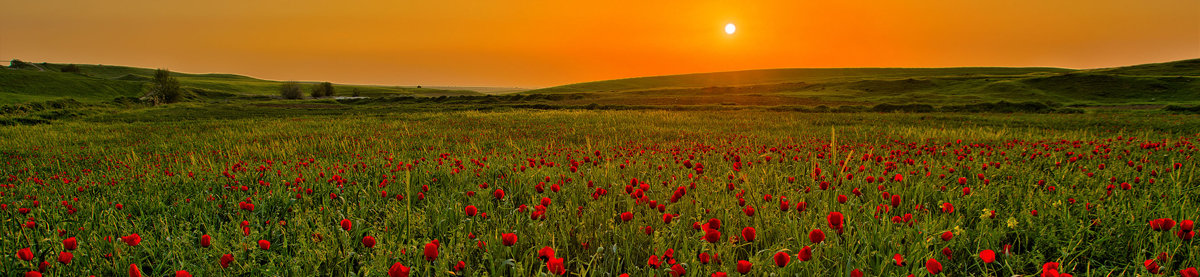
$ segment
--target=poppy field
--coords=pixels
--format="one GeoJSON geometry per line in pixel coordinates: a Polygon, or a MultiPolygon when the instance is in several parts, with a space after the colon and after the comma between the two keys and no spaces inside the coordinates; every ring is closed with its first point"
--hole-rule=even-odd
{"type": "Polygon", "coordinates": [[[1200,175],[1195,158],[1200,141],[1200,118],[1194,115],[1098,114],[823,114],[756,111],[520,111],[436,112],[161,122],[73,122],[0,128],[0,270],[7,276],[1150,276],[1197,276],[1200,246],[1194,239],[1194,220],[1200,220],[1200,175]]]}

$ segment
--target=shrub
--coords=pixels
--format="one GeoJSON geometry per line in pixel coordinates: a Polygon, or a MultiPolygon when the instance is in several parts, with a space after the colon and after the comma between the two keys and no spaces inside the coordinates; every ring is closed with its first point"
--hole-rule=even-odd
{"type": "Polygon", "coordinates": [[[335,93],[334,87],[333,87],[332,83],[328,82],[324,82],[319,84],[322,88],[325,97],[330,97],[334,95],[335,93]]]}
{"type": "Polygon", "coordinates": [[[17,59],[14,59],[10,61],[10,65],[9,66],[10,68],[21,69],[32,67],[32,65],[30,64],[17,59]]]}
{"type": "Polygon", "coordinates": [[[77,65],[73,64],[68,64],[60,69],[61,72],[68,73],[80,73],[81,71],[79,67],[77,65]]]}
{"type": "Polygon", "coordinates": [[[286,99],[300,99],[302,96],[302,92],[301,88],[299,84],[295,82],[286,82],[281,85],[280,92],[280,96],[286,99]]]}
{"type": "Polygon", "coordinates": [[[181,98],[180,83],[175,78],[170,76],[170,72],[165,69],[157,69],[154,77],[151,81],[149,90],[144,97],[156,105],[160,104],[178,102],[181,98]]]}

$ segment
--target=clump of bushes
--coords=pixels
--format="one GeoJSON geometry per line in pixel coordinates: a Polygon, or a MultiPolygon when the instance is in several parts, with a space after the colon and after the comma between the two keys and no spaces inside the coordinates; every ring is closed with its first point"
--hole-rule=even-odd
{"type": "Polygon", "coordinates": [[[144,98],[152,103],[157,104],[173,103],[183,99],[179,81],[170,75],[169,71],[165,69],[157,69],[150,84],[150,88],[147,92],[144,98]]]}
{"type": "Polygon", "coordinates": [[[280,90],[280,96],[286,99],[300,99],[303,93],[299,84],[295,82],[286,82],[281,85],[280,90]]]}
{"type": "Polygon", "coordinates": [[[73,64],[68,64],[60,69],[61,72],[68,73],[81,73],[81,70],[77,65],[73,64]]]}

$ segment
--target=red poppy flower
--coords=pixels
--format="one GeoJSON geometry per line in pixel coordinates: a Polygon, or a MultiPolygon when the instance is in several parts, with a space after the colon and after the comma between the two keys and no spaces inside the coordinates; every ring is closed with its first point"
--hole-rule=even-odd
{"type": "Polygon", "coordinates": [[[844,225],[844,217],[842,213],[838,212],[830,212],[827,217],[827,221],[830,228],[836,230],[840,235],[843,231],[844,225]]]}
{"type": "Polygon", "coordinates": [[[142,238],[136,233],[135,233],[128,236],[125,236],[121,238],[121,240],[130,246],[135,246],[139,245],[142,240],[142,238]]]}
{"type": "Polygon", "coordinates": [[[710,243],[717,243],[720,239],[721,233],[718,231],[714,229],[704,229],[705,234],[703,238],[710,243]]]}
{"type": "Polygon", "coordinates": [[[1181,221],[1179,227],[1180,225],[1181,230],[1185,232],[1189,232],[1193,230],[1194,226],[1194,222],[1191,220],[1183,220],[1184,221],[1181,221]]]}
{"type": "Polygon", "coordinates": [[[69,252],[60,252],[60,254],[58,258],[57,259],[60,263],[65,264],[69,264],[73,258],[73,254],[69,252]]]}
{"type": "Polygon", "coordinates": [[[948,241],[952,239],[953,237],[953,233],[949,231],[945,231],[945,232],[941,234],[940,238],[944,241],[948,241]]]}
{"type": "Polygon", "coordinates": [[[176,277],[192,277],[192,273],[191,275],[188,271],[182,270],[176,271],[175,276],[176,277]]]}
{"type": "Polygon", "coordinates": [[[71,238],[64,239],[62,243],[65,249],[70,250],[74,250],[76,249],[78,245],[77,240],[75,237],[69,237],[71,238]]]}
{"type": "Polygon", "coordinates": [[[630,212],[625,212],[620,214],[620,218],[623,222],[627,222],[633,219],[633,214],[630,212]]]}
{"type": "Polygon", "coordinates": [[[266,240],[259,240],[258,243],[259,248],[263,250],[269,250],[270,246],[270,242],[266,240]]]}
{"type": "Polygon", "coordinates": [[[710,229],[719,230],[720,230],[722,224],[720,220],[715,218],[710,218],[704,227],[706,227],[710,229]]]}
{"type": "Polygon", "coordinates": [[[863,274],[860,269],[855,269],[851,271],[851,277],[863,277],[863,274]]]}
{"type": "Polygon", "coordinates": [[[559,275],[565,275],[566,271],[564,263],[563,258],[552,258],[546,263],[547,270],[554,274],[559,275]]]}
{"type": "Polygon", "coordinates": [[[376,244],[376,239],[372,236],[364,236],[362,240],[362,243],[365,247],[369,248],[373,248],[376,244]]]}
{"type": "Polygon", "coordinates": [[[428,243],[424,246],[424,250],[423,252],[425,260],[430,261],[430,262],[435,261],[438,255],[438,245],[432,242],[428,243]]]}
{"type": "Polygon", "coordinates": [[[1180,270],[1180,275],[1183,277],[1200,277],[1200,273],[1195,267],[1191,267],[1186,269],[1180,270]]]}
{"type": "Polygon", "coordinates": [[[352,222],[348,219],[342,219],[339,224],[343,230],[348,231],[350,231],[352,227],[352,222]]]}
{"type": "Polygon", "coordinates": [[[464,209],[465,212],[468,217],[472,217],[476,215],[477,213],[477,209],[475,206],[471,205],[467,206],[464,209]]]}
{"type": "Polygon", "coordinates": [[[555,252],[552,248],[548,246],[545,246],[539,250],[538,253],[539,258],[543,260],[548,260],[555,257],[555,252]]]}
{"type": "Polygon", "coordinates": [[[995,253],[993,250],[987,249],[982,251],[979,254],[980,259],[985,263],[989,264],[994,262],[995,260],[995,253]]]}
{"type": "Polygon", "coordinates": [[[752,265],[753,264],[748,261],[744,260],[739,260],[736,267],[738,272],[742,274],[747,274],[751,269],[752,265]]]}
{"type": "Polygon", "coordinates": [[[142,277],[142,274],[139,267],[135,264],[130,264],[128,271],[130,277],[142,277]]]}
{"type": "Polygon", "coordinates": [[[206,235],[202,235],[201,238],[200,243],[202,247],[209,247],[211,244],[211,238],[209,235],[205,234],[206,235]]]}
{"type": "Polygon", "coordinates": [[[493,195],[494,199],[499,200],[503,200],[504,196],[505,198],[505,193],[503,189],[498,188],[493,191],[493,195]]]}
{"type": "Polygon", "coordinates": [[[811,243],[816,244],[821,243],[825,239],[825,235],[823,231],[820,229],[813,229],[809,234],[809,238],[811,243]]]}
{"type": "Polygon", "coordinates": [[[408,277],[410,274],[410,268],[406,266],[399,262],[396,262],[389,268],[388,273],[388,277],[408,277]]]}
{"type": "Polygon", "coordinates": [[[941,272],[943,268],[942,267],[941,263],[936,260],[931,258],[927,260],[925,266],[927,270],[931,275],[935,275],[941,272]]]}
{"type": "Polygon", "coordinates": [[[1161,218],[1150,221],[1150,226],[1153,230],[1160,231],[1167,231],[1173,228],[1176,223],[1174,220],[1167,218],[1161,218]]]}
{"type": "Polygon", "coordinates": [[[686,274],[686,269],[680,264],[675,264],[671,266],[671,271],[670,273],[672,277],[677,277],[682,276],[686,274]]]}
{"type": "Polygon", "coordinates": [[[1059,267],[1059,263],[1055,262],[1048,262],[1043,264],[1041,277],[1060,277],[1059,267]]]}
{"type": "Polygon", "coordinates": [[[756,230],[752,227],[746,227],[742,230],[741,234],[743,239],[744,240],[748,242],[752,242],[755,240],[756,236],[756,230]]]}
{"type": "Polygon", "coordinates": [[[1153,259],[1149,259],[1144,261],[1144,266],[1147,270],[1148,271],[1153,274],[1159,274],[1160,272],[1160,268],[1156,261],[1153,259]]]}
{"type": "Polygon", "coordinates": [[[660,258],[656,255],[651,255],[647,260],[647,265],[653,268],[658,268],[661,266],[661,262],[660,258]]]}
{"type": "Polygon", "coordinates": [[[798,252],[797,257],[798,261],[802,261],[800,262],[811,260],[812,256],[811,247],[809,246],[805,246],[799,251],[798,252]]]}
{"type": "Polygon", "coordinates": [[[234,261],[234,257],[230,254],[224,254],[224,255],[220,257],[220,265],[224,268],[228,268],[230,263],[234,261]]]}
{"type": "Polygon", "coordinates": [[[905,263],[902,255],[897,253],[898,254],[894,254],[893,259],[895,265],[899,266],[903,266],[907,265],[905,263]]]}
{"type": "Polygon", "coordinates": [[[779,267],[785,267],[790,262],[791,258],[791,257],[788,253],[782,252],[777,252],[774,256],[773,258],[776,266],[779,267]]]}
{"type": "Polygon", "coordinates": [[[953,204],[947,202],[942,204],[942,209],[941,207],[942,212],[947,213],[953,213],[954,209],[954,208],[953,204]]]}
{"type": "Polygon", "coordinates": [[[33,260],[34,256],[30,248],[24,248],[19,250],[18,249],[17,256],[18,258],[25,261],[29,261],[33,260]]]}

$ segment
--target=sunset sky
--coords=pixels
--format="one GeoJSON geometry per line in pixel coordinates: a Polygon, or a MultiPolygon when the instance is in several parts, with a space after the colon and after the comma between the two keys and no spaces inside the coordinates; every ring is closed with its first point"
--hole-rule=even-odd
{"type": "Polygon", "coordinates": [[[1048,0],[782,1],[374,1],[243,0],[163,1],[0,0],[0,59],[167,68],[176,71],[233,73],[274,80],[320,80],[356,84],[544,87],[578,82],[641,76],[767,68],[828,67],[1050,66],[1076,68],[1107,67],[1200,58],[1200,0],[1048,0]],[[737,32],[729,36],[723,29],[727,23],[737,24],[737,32]]]}

